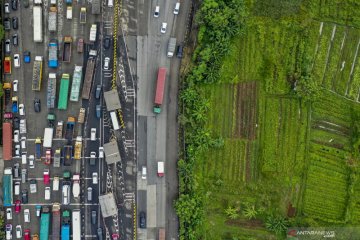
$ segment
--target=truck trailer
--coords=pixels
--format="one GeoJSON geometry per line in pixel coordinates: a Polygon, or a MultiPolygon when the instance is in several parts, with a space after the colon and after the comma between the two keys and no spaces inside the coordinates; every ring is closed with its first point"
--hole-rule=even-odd
{"type": "Polygon", "coordinates": [[[58,45],[57,40],[53,39],[52,39],[49,44],[49,56],[48,67],[51,68],[57,68],[58,66],[58,45]]]}
{"type": "Polygon", "coordinates": [[[168,45],[167,56],[168,57],[173,57],[175,51],[176,45],[176,38],[170,38],[168,45]]]}
{"type": "Polygon", "coordinates": [[[68,101],[68,95],[70,82],[70,78],[69,74],[67,74],[63,73],[61,79],[59,96],[58,107],[59,110],[65,110],[67,109],[68,101]]]}
{"type": "Polygon", "coordinates": [[[47,148],[51,148],[52,146],[53,135],[54,129],[52,128],[45,128],[44,130],[44,134],[43,147],[47,148]]]}
{"type": "Polygon", "coordinates": [[[57,10],[56,6],[52,6],[52,8],[51,6],[49,10],[48,21],[48,30],[51,32],[56,32],[57,28],[57,10]]]}
{"type": "Polygon", "coordinates": [[[32,85],[32,90],[36,91],[40,91],[41,89],[42,73],[43,57],[41,56],[36,56],[34,62],[33,68],[32,85]]]}
{"type": "Polygon", "coordinates": [[[60,217],[61,219],[60,204],[58,203],[54,203],[52,207],[52,240],[60,240],[60,217]]]}
{"type": "Polygon", "coordinates": [[[62,57],[63,62],[65,62],[69,63],[71,60],[72,38],[71,36],[66,36],[64,37],[63,46],[63,59],[62,57]]]}
{"type": "Polygon", "coordinates": [[[73,78],[70,95],[70,101],[75,101],[75,102],[79,100],[80,86],[81,86],[82,78],[82,66],[76,66],[75,64],[74,75],[73,73],[73,78]]]}
{"type": "Polygon", "coordinates": [[[90,57],[88,58],[86,70],[85,74],[84,81],[82,89],[82,98],[85,99],[89,99],[91,90],[92,82],[94,71],[96,60],[96,55],[90,55],[90,57]]]}
{"type": "Polygon", "coordinates": [[[51,109],[55,108],[56,92],[56,74],[54,73],[49,73],[48,83],[47,90],[47,108],[51,109]]]}
{"type": "Polygon", "coordinates": [[[2,131],[3,131],[2,135],[3,147],[3,160],[12,160],[12,141],[13,137],[12,132],[12,123],[8,122],[4,122],[2,131]]]}
{"type": "Polygon", "coordinates": [[[155,99],[154,103],[155,103],[154,109],[154,113],[158,113],[157,114],[161,113],[161,106],[163,102],[163,98],[164,94],[166,77],[166,71],[167,71],[165,67],[160,67],[158,71],[157,81],[156,88],[155,99]]]}
{"type": "Polygon", "coordinates": [[[42,7],[40,6],[34,6],[33,9],[33,38],[34,42],[39,43],[43,42],[42,22],[42,7]]]}

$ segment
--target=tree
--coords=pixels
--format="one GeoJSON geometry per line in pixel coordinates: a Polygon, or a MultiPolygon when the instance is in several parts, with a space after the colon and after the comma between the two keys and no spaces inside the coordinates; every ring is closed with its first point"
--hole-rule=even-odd
{"type": "Polygon", "coordinates": [[[301,76],[298,83],[296,87],[296,92],[298,96],[302,98],[305,102],[313,102],[317,100],[320,97],[321,93],[321,86],[309,75],[305,75],[301,76]]]}
{"type": "Polygon", "coordinates": [[[0,40],[3,40],[4,38],[5,33],[4,28],[4,26],[0,24],[0,40]]]}
{"type": "Polygon", "coordinates": [[[4,93],[3,88],[3,86],[0,82],[0,97],[2,97],[4,93]]]}
{"type": "MultiPolygon", "coordinates": [[[[5,229],[5,223],[4,216],[0,216],[0,227],[1,229],[5,229]]],[[[5,239],[5,231],[1,230],[0,233],[0,239],[5,239]]]]}

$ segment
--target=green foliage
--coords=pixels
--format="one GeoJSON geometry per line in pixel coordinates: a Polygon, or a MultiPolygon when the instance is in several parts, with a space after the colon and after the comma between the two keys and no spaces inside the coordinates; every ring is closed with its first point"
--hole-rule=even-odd
{"type": "Polygon", "coordinates": [[[0,97],[2,97],[4,93],[3,86],[4,85],[0,83],[0,97]]]}
{"type": "Polygon", "coordinates": [[[239,216],[239,209],[235,207],[230,206],[229,205],[227,209],[225,209],[225,211],[226,215],[231,219],[237,219],[239,216]]]}
{"type": "Polygon", "coordinates": [[[300,9],[301,0],[269,0],[265,1],[261,0],[256,0],[255,4],[254,2],[253,14],[258,16],[274,18],[275,19],[279,19],[282,17],[288,17],[295,14],[298,14],[300,9]]]}
{"type": "Polygon", "coordinates": [[[0,25],[0,40],[3,40],[5,35],[4,27],[1,23],[0,25]]]}
{"type": "Polygon", "coordinates": [[[297,85],[296,92],[298,96],[302,98],[305,102],[313,102],[317,100],[321,95],[321,87],[311,76],[307,75],[303,76],[301,76],[297,85]]]}
{"type": "Polygon", "coordinates": [[[245,207],[244,212],[245,217],[247,217],[249,219],[254,219],[257,215],[258,213],[256,209],[255,210],[255,205],[249,205],[249,204],[245,207]]]}
{"type": "Polygon", "coordinates": [[[281,216],[268,216],[265,223],[267,229],[271,231],[276,233],[278,235],[283,235],[286,231],[289,226],[289,224],[288,220],[281,216]]]}
{"type": "Polygon", "coordinates": [[[2,229],[5,229],[5,221],[4,216],[0,215],[0,230],[1,228],[0,235],[0,239],[5,239],[5,231],[2,229]]]}

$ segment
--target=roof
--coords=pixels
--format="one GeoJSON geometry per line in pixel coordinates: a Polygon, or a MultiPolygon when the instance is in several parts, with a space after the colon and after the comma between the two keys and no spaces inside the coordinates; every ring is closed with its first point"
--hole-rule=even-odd
{"type": "Polygon", "coordinates": [[[117,91],[113,89],[114,90],[112,90],[105,92],[104,93],[104,97],[107,109],[107,111],[113,111],[121,108],[120,100],[119,99],[119,95],[117,91]]]}
{"type": "Polygon", "coordinates": [[[104,218],[112,216],[117,215],[118,211],[115,199],[113,195],[113,193],[107,193],[109,194],[99,196],[99,201],[101,209],[102,217],[104,218]]]}
{"type": "Polygon", "coordinates": [[[112,142],[107,143],[103,145],[105,154],[105,159],[107,163],[108,164],[112,164],[121,161],[121,157],[120,155],[118,146],[116,141],[112,141],[112,142]]]}

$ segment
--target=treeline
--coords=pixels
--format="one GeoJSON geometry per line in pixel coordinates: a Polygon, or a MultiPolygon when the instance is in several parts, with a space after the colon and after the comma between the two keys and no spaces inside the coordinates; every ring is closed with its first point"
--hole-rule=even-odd
{"type": "Polygon", "coordinates": [[[192,58],[193,62],[193,67],[185,79],[182,88],[180,95],[180,104],[184,110],[180,117],[180,121],[183,132],[183,136],[185,147],[182,156],[178,163],[180,197],[175,204],[175,206],[180,222],[180,239],[184,240],[201,239],[204,215],[203,198],[195,179],[194,170],[196,163],[199,159],[201,153],[211,147],[217,147],[223,144],[222,139],[213,139],[209,130],[204,126],[208,119],[207,112],[210,106],[206,95],[200,87],[202,84],[217,83],[219,80],[219,71],[224,57],[229,51],[232,39],[240,33],[245,13],[243,0],[204,0],[199,11],[196,16],[196,23],[199,28],[198,37],[198,44],[192,58]]]}

